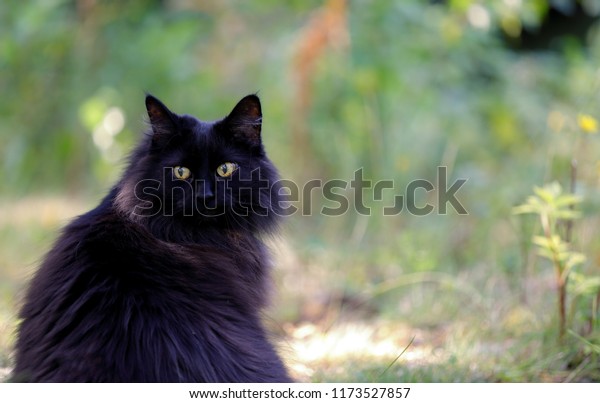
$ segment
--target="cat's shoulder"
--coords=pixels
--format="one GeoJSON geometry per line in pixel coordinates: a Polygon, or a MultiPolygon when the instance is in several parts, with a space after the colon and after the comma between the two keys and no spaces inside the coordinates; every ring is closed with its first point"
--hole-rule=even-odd
{"type": "Polygon", "coordinates": [[[89,243],[102,244],[115,244],[122,245],[130,243],[136,243],[137,238],[148,238],[147,231],[144,231],[142,227],[121,214],[113,208],[112,204],[105,199],[99,205],[85,213],[73,219],[63,230],[63,238],[71,239],[80,243],[91,244],[89,243]]]}

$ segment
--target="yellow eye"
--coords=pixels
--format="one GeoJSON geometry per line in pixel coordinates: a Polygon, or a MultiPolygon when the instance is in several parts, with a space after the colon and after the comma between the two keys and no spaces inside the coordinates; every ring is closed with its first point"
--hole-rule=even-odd
{"type": "Polygon", "coordinates": [[[228,162],[227,162],[222,164],[218,167],[216,171],[218,175],[225,178],[225,177],[229,177],[238,169],[238,165],[236,163],[228,162]]]}
{"type": "Polygon", "coordinates": [[[190,177],[191,173],[191,172],[188,168],[179,166],[177,166],[173,168],[173,173],[176,179],[184,180],[190,177]]]}

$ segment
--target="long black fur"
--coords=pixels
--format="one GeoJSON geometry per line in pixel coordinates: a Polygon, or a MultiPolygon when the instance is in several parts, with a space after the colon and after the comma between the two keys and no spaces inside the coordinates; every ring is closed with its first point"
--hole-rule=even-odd
{"type": "Polygon", "coordinates": [[[285,382],[291,381],[261,322],[261,310],[266,306],[269,284],[268,252],[260,238],[275,230],[280,204],[276,170],[265,154],[260,135],[262,116],[260,102],[254,94],[243,98],[226,118],[215,122],[202,122],[190,116],[174,114],[150,94],[145,100],[152,127],[133,153],[121,179],[99,205],[67,226],[32,280],[20,315],[13,380],[39,382],[285,382]],[[220,178],[213,173],[223,162],[236,162],[240,167],[230,178],[220,178]],[[190,168],[194,180],[183,181],[174,179],[170,170],[174,165],[190,168]],[[210,213],[215,206],[224,209],[224,214],[210,213]],[[197,179],[206,180],[205,184],[196,184],[197,179]],[[216,196],[207,196],[207,189],[216,196]]]}

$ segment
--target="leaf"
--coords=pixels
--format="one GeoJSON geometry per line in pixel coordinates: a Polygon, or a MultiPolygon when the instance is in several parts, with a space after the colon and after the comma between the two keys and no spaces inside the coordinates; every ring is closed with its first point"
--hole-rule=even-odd
{"type": "Polygon", "coordinates": [[[548,204],[552,203],[556,195],[560,193],[560,185],[553,181],[553,184],[544,186],[543,188],[538,187],[534,187],[534,193],[542,200],[548,204]],[[556,189],[558,185],[558,190],[556,189]]]}
{"type": "Polygon", "coordinates": [[[572,206],[578,204],[582,202],[583,198],[579,196],[571,194],[566,194],[559,196],[555,201],[555,206],[557,207],[572,206]]]}
{"type": "Polygon", "coordinates": [[[567,265],[575,266],[576,265],[584,263],[587,260],[584,254],[575,252],[571,252],[569,258],[567,262],[567,265]]]}
{"type": "Polygon", "coordinates": [[[538,197],[534,196],[529,196],[524,204],[517,206],[513,208],[513,214],[541,213],[543,209],[544,205],[538,197]]]}
{"type": "Polygon", "coordinates": [[[538,249],[538,255],[546,258],[552,262],[554,262],[555,258],[555,257],[554,253],[546,249],[538,249]]]}
{"type": "Polygon", "coordinates": [[[552,240],[547,238],[543,236],[534,236],[533,239],[533,243],[542,248],[550,250],[553,248],[553,244],[552,240]]]}
{"type": "Polygon", "coordinates": [[[569,329],[568,332],[569,334],[578,340],[582,343],[592,351],[597,354],[600,354],[600,345],[595,344],[586,339],[573,331],[569,329]]]}
{"type": "Polygon", "coordinates": [[[523,204],[515,207],[512,210],[512,214],[516,215],[521,214],[537,213],[536,212],[538,211],[531,205],[527,204],[523,204]]]}
{"type": "Polygon", "coordinates": [[[567,244],[561,240],[561,239],[558,235],[554,235],[550,238],[543,236],[534,236],[533,241],[536,245],[558,252],[564,252],[567,248],[567,244]]]}
{"type": "Polygon", "coordinates": [[[568,252],[568,253],[564,260],[565,261],[563,273],[561,275],[561,280],[565,280],[570,276],[571,272],[576,266],[581,264],[585,262],[587,258],[583,254],[575,252],[568,252]]]}
{"type": "Polygon", "coordinates": [[[563,220],[573,219],[577,219],[581,217],[581,213],[579,211],[569,210],[559,210],[554,212],[554,216],[559,219],[565,219],[563,220]]]}
{"type": "Polygon", "coordinates": [[[575,276],[571,279],[574,280],[575,285],[572,291],[573,295],[595,295],[600,289],[600,276],[588,277],[582,276],[584,275],[579,275],[575,281],[575,276]]]}

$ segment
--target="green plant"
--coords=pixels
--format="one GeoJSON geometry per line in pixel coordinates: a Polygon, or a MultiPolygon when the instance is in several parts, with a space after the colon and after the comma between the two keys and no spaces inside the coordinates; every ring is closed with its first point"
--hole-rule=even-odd
{"type": "Polygon", "coordinates": [[[534,236],[533,241],[538,247],[538,253],[552,262],[554,268],[556,285],[558,296],[559,338],[562,341],[566,332],[567,320],[566,308],[567,302],[567,287],[569,276],[573,269],[585,261],[585,255],[572,250],[572,245],[559,235],[559,224],[562,219],[568,222],[580,217],[580,212],[573,208],[581,202],[581,198],[571,193],[564,193],[559,183],[554,182],[541,188],[535,186],[533,195],[529,197],[524,204],[517,207],[512,211],[516,214],[532,213],[538,215],[542,229],[542,235],[534,236]]]}

